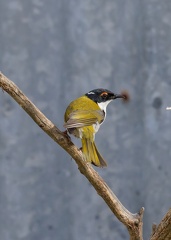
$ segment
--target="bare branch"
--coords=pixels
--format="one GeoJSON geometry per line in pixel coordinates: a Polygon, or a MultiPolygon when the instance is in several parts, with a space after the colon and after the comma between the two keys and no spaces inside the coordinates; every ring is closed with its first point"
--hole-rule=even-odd
{"type": "Polygon", "coordinates": [[[153,229],[153,234],[151,238],[151,240],[170,240],[171,238],[171,208],[170,208],[166,215],[164,217],[159,225],[153,229]]]}
{"type": "Polygon", "coordinates": [[[90,182],[96,190],[97,192],[103,199],[118,219],[120,221],[126,226],[129,232],[130,236],[130,240],[143,240],[142,233],[142,227],[143,223],[142,220],[144,209],[143,207],[138,214],[133,214],[126,209],[121,203],[108,186],[91,165],[83,160],[82,152],[71,142],[67,135],[62,132],[48,119],[41,112],[22,92],[16,85],[1,73],[0,74],[0,87],[10,95],[28,114],[43,131],[45,132],[57,143],[70,154],[77,164],[80,171],[90,182]]]}

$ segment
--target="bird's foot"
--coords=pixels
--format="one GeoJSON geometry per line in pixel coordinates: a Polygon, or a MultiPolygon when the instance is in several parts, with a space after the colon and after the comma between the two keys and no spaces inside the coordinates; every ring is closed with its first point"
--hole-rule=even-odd
{"type": "Polygon", "coordinates": [[[71,142],[71,138],[68,134],[68,131],[66,130],[62,132],[66,138],[67,137],[71,142]]]}

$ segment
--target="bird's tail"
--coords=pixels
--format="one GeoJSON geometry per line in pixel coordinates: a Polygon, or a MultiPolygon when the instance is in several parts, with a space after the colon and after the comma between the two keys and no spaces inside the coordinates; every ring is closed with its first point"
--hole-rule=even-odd
{"type": "Polygon", "coordinates": [[[82,151],[85,157],[85,160],[89,162],[98,167],[106,167],[107,165],[106,161],[103,158],[99,152],[96,146],[94,141],[90,141],[90,139],[84,138],[82,138],[82,151]]]}

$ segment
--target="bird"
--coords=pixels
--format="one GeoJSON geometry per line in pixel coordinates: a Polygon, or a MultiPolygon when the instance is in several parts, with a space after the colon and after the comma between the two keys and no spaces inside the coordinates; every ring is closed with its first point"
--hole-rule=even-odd
{"type": "Polygon", "coordinates": [[[101,88],[100,88],[89,91],[89,92],[74,100],[70,103],[66,109],[64,116],[64,127],[68,133],[76,137],[81,139],[82,145],[81,149],[82,151],[84,160],[98,167],[106,167],[107,163],[99,152],[96,146],[95,141],[95,135],[98,131],[101,125],[104,121],[106,117],[106,108],[109,103],[113,100],[119,98],[124,98],[124,95],[119,94],[115,94],[109,90],[101,88]]]}

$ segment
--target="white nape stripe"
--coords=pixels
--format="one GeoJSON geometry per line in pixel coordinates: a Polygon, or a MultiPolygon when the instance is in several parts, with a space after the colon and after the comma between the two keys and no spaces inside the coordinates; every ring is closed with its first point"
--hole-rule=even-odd
{"type": "Polygon", "coordinates": [[[101,110],[103,110],[105,113],[106,116],[106,109],[107,105],[113,100],[107,100],[109,101],[97,103],[101,110]]]}
{"type": "Polygon", "coordinates": [[[90,95],[91,94],[96,94],[93,92],[89,92],[86,94],[90,95]]]}

